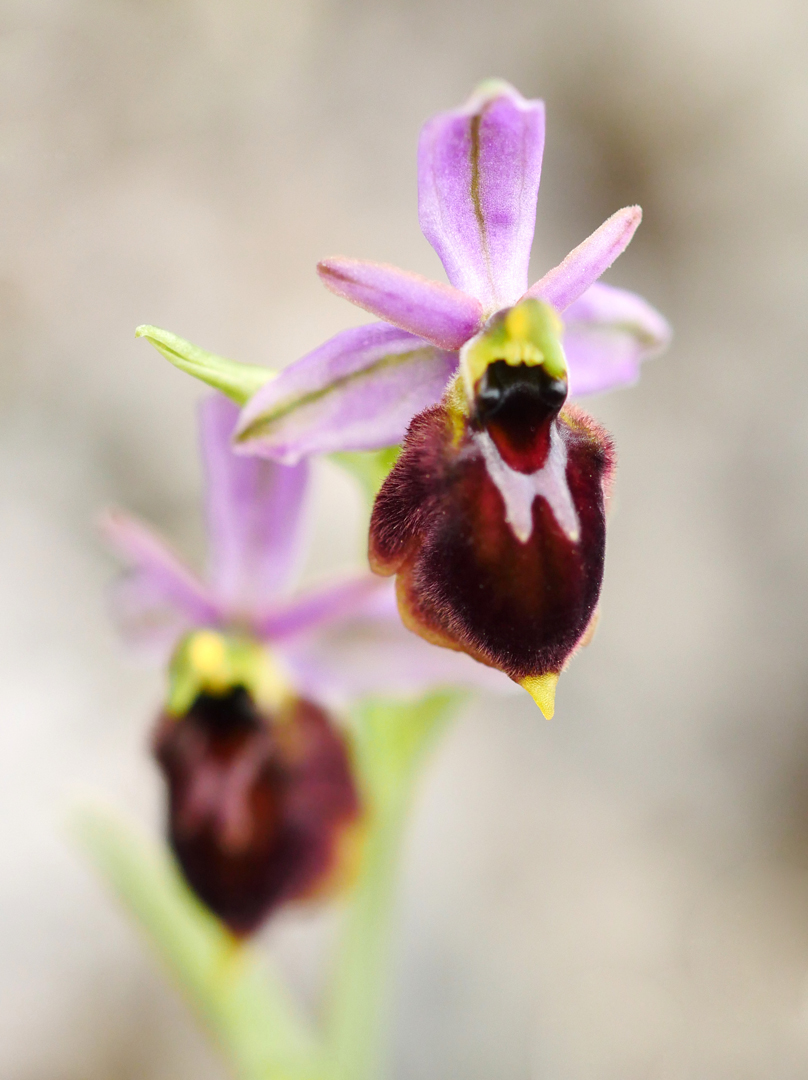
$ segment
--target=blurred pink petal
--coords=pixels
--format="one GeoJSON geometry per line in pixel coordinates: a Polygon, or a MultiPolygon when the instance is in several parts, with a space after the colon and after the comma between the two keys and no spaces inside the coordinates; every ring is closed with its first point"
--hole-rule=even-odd
{"type": "Polygon", "coordinates": [[[155,589],[153,579],[136,571],[123,576],[113,583],[109,593],[111,616],[121,636],[133,654],[155,663],[167,663],[176,645],[183,636],[198,624],[166,599],[159,589],[155,589]]]}
{"type": "Polygon", "coordinates": [[[232,612],[252,613],[285,590],[300,558],[304,516],[302,511],[309,471],[307,462],[289,467],[255,457],[234,455],[231,440],[239,414],[238,407],[222,395],[216,394],[203,400],[200,407],[201,443],[207,478],[206,493],[210,588],[223,606],[232,612]]]}
{"type": "Polygon", "coordinates": [[[129,567],[133,584],[130,589],[134,596],[136,589],[134,582],[139,582],[145,611],[149,597],[154,605],[170,606],[191,624],[218,623],[222,611],[207,589],[173,551],[170,546],[144,523],[121,509],[106,511],[100,522],[101,531],[106,540],[129,567]]]}
{"type": "Polygon", "coordinates": [[[428,643],[403,625],[396,606],[393,583],[388,580],[365,610],[316,631],[278,642],[276,646],[303,692],[329,704],[342,705],[365,695],[416,696],[430,689],[452,686],[511,693],[516,687],[503,673],[472,660],[465,654],[428,643]]]}
{"type": "Polygon", "coordinates": [[[389,590],[390,582],[365,572],[307,591],[284,604],[273,607],[254,621],[254,629],[259,636],[275,642],[306,632],[315,630],[345,619],[367,610],[373,611],[377,607],[379,594],[389,590]]]}

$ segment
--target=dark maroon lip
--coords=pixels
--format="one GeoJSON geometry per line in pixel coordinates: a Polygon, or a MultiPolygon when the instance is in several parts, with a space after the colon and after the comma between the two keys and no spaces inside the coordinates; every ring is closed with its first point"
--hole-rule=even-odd
{"type": "Polygon", "coordinates": [[[220,696],[201,693],[183,718],[161,717],[154,736],[154,753],[169,786],[169,841],[187,880],[200,899],[237,935],[251,934],[278,905],[310,894],[333,873],[340,831],[358,816],[359,805],[345,742],[322,709],[310,702],[297,699],[281,718],[261,713],[244,687],[235,687],[220,696]]]}
{"type": "Polygon", "coordinates": [[[534,425],[532,438],[516,438],[512,426],[497,428],[498,415],[486,425],[493,440],[519,462],[546,456],[541,442],[555,425],[567,453],[565,478],[580,525],[579,534],[572,538],[562,529],[545,497],[537,496],[532,503],[532,531],[525,541],[518,539],[506,518],[503,497],[489,472],[476,438],[471,420],[459,442],[446,404],[422,412],[411,425],[402,454],[378,495],[371,520],[370,563],[378,572],[399,574],[398,591],[405,621],[429,639],[462,649],[474,657],[502,670],[515,680],[559,672],[584,635],[597,605],[603,574],[605,538],[604,480],[613,465],[610,440],[587,415],[569,408],[557,415],[544,414],[534,425]]]}

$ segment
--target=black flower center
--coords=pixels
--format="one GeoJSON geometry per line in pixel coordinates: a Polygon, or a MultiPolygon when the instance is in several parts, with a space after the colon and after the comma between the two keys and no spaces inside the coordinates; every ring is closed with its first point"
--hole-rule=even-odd
{"type": "Polygon", "coordinates": [[[197,696],[188,714],[194,718],[199,728],[207,731],[211,736],[240,735],[263,730],[264,724],[258,715],[248,691],[242,686],[235,686],[224,694],[219,696],[204,692],[197,696]]]}
{"type": "Polygon", "coordinates": [[[567,383],[548,374],[542,365],[511,365],[501,359],[489,365],[478,384],[475,402],[475,421],[489,432],[506,463],[518,471],[531,472],[543,466],[549,446],[550,423],[558,414],[567,396],[567,383]]]}

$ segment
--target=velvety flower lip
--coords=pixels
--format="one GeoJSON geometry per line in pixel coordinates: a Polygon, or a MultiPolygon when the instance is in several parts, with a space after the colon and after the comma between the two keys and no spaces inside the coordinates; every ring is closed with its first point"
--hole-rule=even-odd
{"type": "Polygon", "coordinates": [[[599,392],[634,382],[641,362],[662,350],[670,340],[670,327],[658,312],[633,292],[600,284],[598,279],[628,245],[642,218],[639,206],[619,210],[529,289],[527,278],[544,144],[544,104],[526,99],[504,81],[494,79],[482,84],[463,107],[437,115],[423,126],[418,149],[419,216],[422,230],[443,262],[450,284],[433,281],[389,265],[336,256],[319,263],[320,280],[332,291],[384,321],[340,334],[284,370],[250,398],[237,428],[237,443],[243,450],[291,463],[310,453],[371,449],[400,442],[413,415],[437,403],[457,368],[457,351],[484,329],[492,315],[525,299],[541,299],[566,315],[562,343],[567,354],[571,392],[576,395],[599,392]]]}
{"type": "Polygon", "coordinates": [[[595,617],[603,573],[605,545],[605,504],[615,461],[610,439],[593,419],[566,403],[568,386],[565,359],[558,338],[559,316],[547,302],[529,298],[489,319],[486,329],[461,350],[461,374],[439,404],[422,412],[412,421],[399,457],[376,498],[371,519],[369,553],[371,567],[380,575],[395,575],[399,608],[405,623],[432,643],[460,650],[503,671],[529,692],[546,716],[553,714],[555,689],[560,672],[587,637],[595,617]]]}
{"type": "Polygon", "coordinates": [[[208,579],[202,581],[161,538],[140,520],[122,510],[108,511],[101,523],[104,536],[129,569],[113,592],[113,612],[126,639],[142,651],[166,659],[185,635],[204,628],[250,636],[269,645],[286,672],[286,677],[302,694],[339,706],[368,693],[417,694],[437,685],[469,685],[501,690],[505,684],[495,673],[459,654],[438,654],[400,624],[392,586],[367,572],[349,575],[295,594],[291,593],[303,540],[308,463],[291,466],[231,452],[231,437],[240,410],[219,393],[202,401],[200,416],[201,441],[207,476],[206,516],[209,541],[208,579]]]}
{"type": "Polygon", "coordinates": [[[348,835],[359,828],[360,807],[345,741],[323,710],[308,700],[292,699],[269,722],[243,686],[219,694],[201,693],[182,717],[162,715],[153,737],[154,754],[167,782],[169,794],[169,840],[186,878],[196,893],[238,937],[254,932],[270,913],[286,901],[304,899],[325,891],[333,877],[341,872],[348,835]]]}

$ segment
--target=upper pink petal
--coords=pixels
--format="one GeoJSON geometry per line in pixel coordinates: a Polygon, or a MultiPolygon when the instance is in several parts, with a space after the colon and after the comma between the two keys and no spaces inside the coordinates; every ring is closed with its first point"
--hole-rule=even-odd
{"type": "Polygon", "coordinates": [[[588,289],[612,264],[628,245],[642,218],[641,207],[633,206],[618,211],[613,215],[585,240],[566,256],[562,262],[547,273],[526,292],[525,296],[543,300],[562,312],[588,289]]]}
{"type": "Polygon", "coordinates": [[[456,288],[386,264],[333,256],[318,263],[318,272],[325,285],[333,292],[397,327],[415,334],[444,349],[457,350],[479,330],[482,320],[482,307],[478,300],[456,288]]]}
{"type": "Polygon", "coordinates": [[[543,102],[526,100],[509,84],[493,80],[481,86],[462,108],[439,114],[423,125],[418,151],[419,213],[422,231],[440,257],[452,284],[480,300],[487,314],[516,302],[525,290],[533,233],[544,143],[545,119],[543,102]]]}
{"type": "Polygon", "coordinates": [[[224,607],[233,614],[254,612],[286,589],[300,558],[308,468],[306,461],[292,467],[233,453],[231,441],[239,415],[238,406],[217,393],[203,400],[200,409],[201,444],[207,477],[206,499],[209,551],[209,574],[213,591],[224,607]]]}

